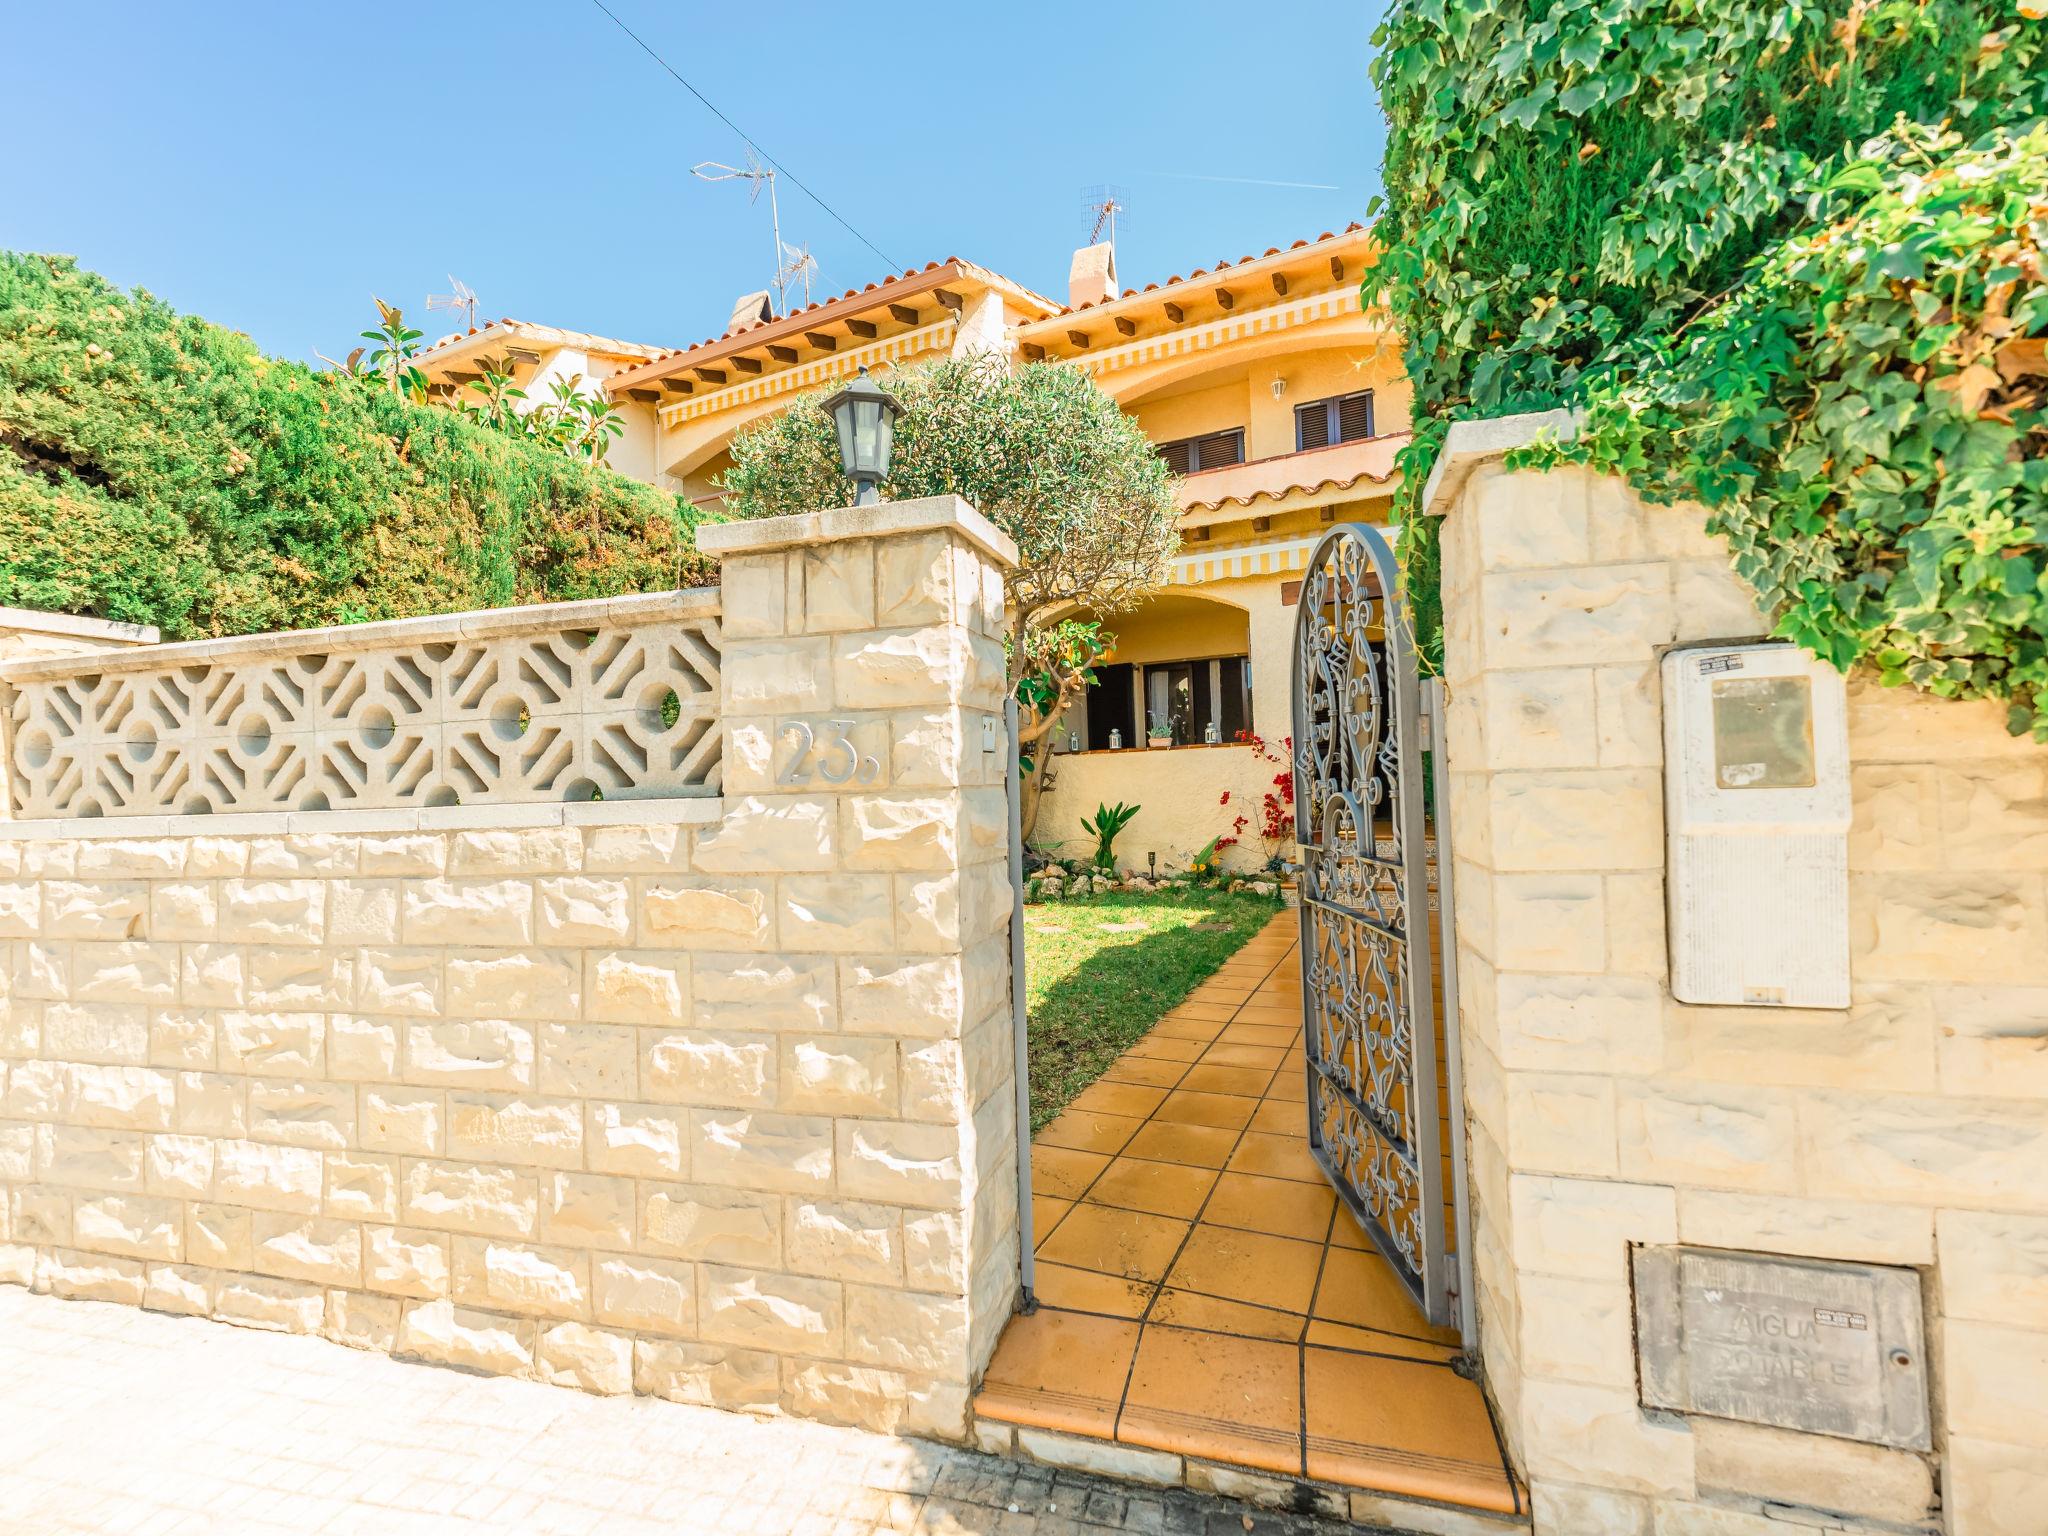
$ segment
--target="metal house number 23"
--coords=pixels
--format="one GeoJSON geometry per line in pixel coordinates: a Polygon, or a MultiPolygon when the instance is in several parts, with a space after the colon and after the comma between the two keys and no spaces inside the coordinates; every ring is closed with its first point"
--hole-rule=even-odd
{"type": "Polygon", "coordinates": [[[855,725],[852,720],[831,720],[823,723],[833,733],[821,747],[811,726],[803,722],[792,722],[783,728],[797,739],[797,750],[778,782],[792,785],[810,782],[814,774],[829,784],[871,783],[881,770],[879,760],[872,755],[861,754],[848,735],[855,725]]]}

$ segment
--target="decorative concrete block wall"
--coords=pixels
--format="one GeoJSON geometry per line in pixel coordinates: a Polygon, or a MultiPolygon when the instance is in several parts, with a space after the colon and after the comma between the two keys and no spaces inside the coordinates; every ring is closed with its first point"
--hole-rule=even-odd
{"type": "MultiPolygon", "coordinates": [[[[473,721],[449,671],[485,627],[505,657],[481,735],[506,767],[442,804],[433,774],[365,809],[132,815],[96,796],[97,816],[0,821],[0,1280],[303,1333],[415,1357],[580,1386],[954,1436],[1015,1288],[1016,1231],[1003,754],[984,727],[1002,704],[1001,575],[1014,551],[977,513],[950,499],[726,527],[705,538],[726,558],[724,591],[480,615],[149,651],[79,661],[0,664],[15,806],[62,796],[21,742],[68,665],[78,698],[102,699],[154,678],[410,676],[417,751],[441,750],[473,721]],[[580,673],[639,648],[634,687],[614,693],[580,673]],[[604,799],[589,799],[596,761],[621,769],[604,799]]],[[[307,764],[331,762],[363,721],[311,718],[299,747],[307,764]]]]}
{"type": "Polygon", "coordinates": [[[1646,507],[1623,484],[1581,471],[1503,473],[1497,451],[1529,431],[1490,422],[1492,452],[1454,449],[1433,501],[1443,522],[1460,986],[1482,1337],[1488,1382],[1517,1462],[1530,1478],[1539,1533],[1763,1536],[1809,1525],[2001,1536],[2048,1530],[2048,748],[2007,736],[1995,706],[1941,701],[1855,678],[1849,688],[1854,827],[1849,851],[1853,1005],[1844,1011],[1682,1006],[1670,995],[1666,963],[1660,647],[1761,635],[1765,629],[1698,508],[1646,507]],[[1912,1266],[1924,1277],[1936,1440],[1934,1456],[1638,1407],[1629,1245],[1675,1243],[1912,1266]]]}

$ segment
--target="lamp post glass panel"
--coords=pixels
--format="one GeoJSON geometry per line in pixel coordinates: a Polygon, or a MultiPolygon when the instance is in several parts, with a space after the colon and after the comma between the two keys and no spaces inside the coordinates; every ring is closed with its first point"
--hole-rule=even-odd
{"type": "Polygon", "coordinates": [[[856,486],[855,505],[870,505],[879,501],[879,484],[886,476],[889,468],[895,422],[901,408],[899,402],[876,384],[863,366],[853,382],[826,402],[825,408],[833,420],[838,439],[843,469],[856,486]]]}

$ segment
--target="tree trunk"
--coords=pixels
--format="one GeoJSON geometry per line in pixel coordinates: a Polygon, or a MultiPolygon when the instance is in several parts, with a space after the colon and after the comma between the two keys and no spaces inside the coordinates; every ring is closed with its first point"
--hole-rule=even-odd
{"type": "MultiPolygon", "coordinates": [[[[1035,831],[1052,754],[1048,745],[1041,745],[1040,749],[1033,752],[1031,769],[1020,778],[1020,808],[1021,836],[1027,846],[1035,831]]],[[[1041,738],[1042,744],[1050,738],[1041,738]]]]}
{"type": "MultiPolygon", "coordinates": [[[[1020,779],[1020,833],[1027,845],[1036,828],[1039,810],[1051,764],[1053,738],[1058,721],[1083,694],[1087,685],[1078,673],[1062,671],[1055,667],[1050,673],[1058,687],[1049,709],[1025,719],[1020,701],[1018,748],[1031,754],[1031,770],[1020,779]]],[[[1024,655],[1028,615],[1012,615],[1010,653],[1014,659],[1024,655]]],[[[1019,678],[1008,679],[1014,695],[1019,678]]]]}

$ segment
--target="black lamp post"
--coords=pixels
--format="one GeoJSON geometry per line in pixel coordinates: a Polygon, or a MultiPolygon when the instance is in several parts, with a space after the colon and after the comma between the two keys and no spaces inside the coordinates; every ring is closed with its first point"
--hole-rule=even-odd
{"type": "Polygon", "coordinates": [[[901,410],[899,402],[876,384],[862,366],[855,380],[824,403],[836,427],[843,469],[856,486],[855,505],[867,505],[879,502],[879,483],[887,476],[893,444],[894,424],[901,410]]]}

